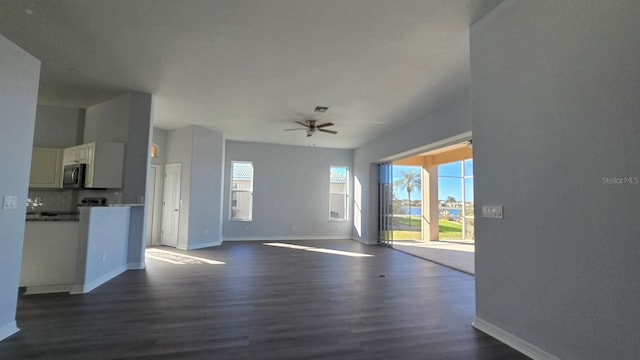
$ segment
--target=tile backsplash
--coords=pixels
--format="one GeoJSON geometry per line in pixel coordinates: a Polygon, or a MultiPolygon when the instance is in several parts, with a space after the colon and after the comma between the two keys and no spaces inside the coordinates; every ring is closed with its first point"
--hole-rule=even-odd
{"type": "Polygon", "coordinates": [[[43,190],[29,190],[27,204],[27,211],[74,211],[77,204],[74,200],[74,190],[68,190],[53,191],[43,190]]]}
{"type": "Polygon", "coordinates": [[[80,200],[86,197],[103,197],[107,199],[107,204],[121,204],[121,190],[70,190],[29,190],[26,208],[28,212],[55,211],[76,211],[80,200]]]}

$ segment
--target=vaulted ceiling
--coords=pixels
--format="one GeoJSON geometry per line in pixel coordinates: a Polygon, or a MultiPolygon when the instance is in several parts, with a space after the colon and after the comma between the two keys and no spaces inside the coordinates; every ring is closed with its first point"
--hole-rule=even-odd
{"type": "Polygon", "coordinates": [[[130,0],[1,0],[0,5],[0,33],[42,61],[39,104],[85,108],[132,90],[154,94],[154,117],[157,128],[171,129],[193,124],[224,132],[227,139],[247,141],[340,148],[355,148],[397,127],[419,118],[438,107],[466,96],[469,90],[469,26],[494,8],[501,0],[130,0]],[[309,119],[334,122],[337,135],[318,133],[308,139],[303,132],[282,130],[298,126],[292,122],[309,119]],[[314,113],[315,106],[329,106],[327,113],[314,113]]]}

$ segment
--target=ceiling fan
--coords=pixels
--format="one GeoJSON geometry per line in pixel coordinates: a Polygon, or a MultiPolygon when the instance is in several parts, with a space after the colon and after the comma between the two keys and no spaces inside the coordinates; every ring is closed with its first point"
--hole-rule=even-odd
{"type": "Polygon", "coordinates": [[[317,131],[324,132],[332,134],[337,134],[337,131],[325,129],[326,127],[335,125],[330,122],[319,124],[317,120],[307,120],[304,122],[296,121],[294,122],[301,125],[305,127],[303,128],[285,129],[285,131],[306,130],[307,135],[305,136],[310,137],[317,131]]]}

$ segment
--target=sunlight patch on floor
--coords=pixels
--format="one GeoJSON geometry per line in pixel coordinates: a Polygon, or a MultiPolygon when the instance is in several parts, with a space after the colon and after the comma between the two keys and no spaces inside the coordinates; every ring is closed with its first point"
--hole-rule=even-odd
{"type": "Polygon", "coordinates": [[[373,257],[374,255],[359,253],[344,251],[313,247],[297,245],[284,243],[263,243],[263,245],[301,250],[330,254],[345,256],[354,257],[373,257]]]}
{"type": "Polygon", "coordinates": [[[150,248],[152,249],[146,249],[146,257],[170,263],[179,265],[188,264],[207,264],[218,265],[225,264],[224,262],[207,259],[184,254],[169,251],[160,249],[150,248]]]}

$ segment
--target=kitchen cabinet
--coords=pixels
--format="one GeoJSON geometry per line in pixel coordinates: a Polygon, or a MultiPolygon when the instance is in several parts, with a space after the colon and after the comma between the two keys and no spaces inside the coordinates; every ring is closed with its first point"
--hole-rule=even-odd
{"type": "Polygon", "coordinates": [[[73,147],[65,148],[63,152],[63,166],[70,165],[86,163],[87,149],[87,144],[81,144],[73,147]]]}
{"type": "Polygon", "coordinates": [[[92,142],[85,145],[85,188],[121,188],[123,175],[125,143],[100,142],[92,142]]]}
{"type": "Polygon", "coordinates": [[[27,221],[25,226],[20,279],[20,287],[26,287],[26,294],[57,292],[68,292],[72,290],[76,280],[77,256],[79,237],[79,221],[58,221],[52,222],[27,221]]]}
{"type": "Polygon", "coordinates": [[[53,188],[57,189],[62,187],[62,176],[63,150],[56,148],[33,148],[32,154],[30,178],[29,183],[29,188],[53,188]]]}

